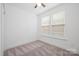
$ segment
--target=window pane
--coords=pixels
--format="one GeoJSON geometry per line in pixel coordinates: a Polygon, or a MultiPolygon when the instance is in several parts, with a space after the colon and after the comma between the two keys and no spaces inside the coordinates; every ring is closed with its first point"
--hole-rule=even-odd
{"type": "Polygon", "coordinates": [[[52,25],[55,25],[64,24],[64,15],[65,17],[64,12],[59,12],[54,14],[53,13],[52,25]]]}
{"type": "Polygon", "coordinates": [[[43,17],[41,21],[41,25],[44,26],[48,26],[50,21],[49,18],[49,16],[45,16],[47,17],[43,17]]]}
{"type": "Polygon", "coordinates": [[[52,32],[58,34],[64,35],[64,16],[65,18],[64,12],[59,12],[54,14],[53,14],[51,22],[52,32]]]}
{"type": "Polygon", "coordinates": [[[64,35],[64,25],[63,24],[61,25],[53,25],[52,28],[52,32],[55,34],[64,35]]]}
{"type": "Polygon", "coordinates": [[[44,32],[48,33],[49,31],[50,19],[50,17],[48,16],[46,16],[42,18],[41,21],[41,31],[44,32]]]}

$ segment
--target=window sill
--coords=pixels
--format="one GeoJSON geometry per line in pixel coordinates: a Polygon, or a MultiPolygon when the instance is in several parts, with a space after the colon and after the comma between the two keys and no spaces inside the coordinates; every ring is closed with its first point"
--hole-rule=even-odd
{"type": "Polygon", "coordinates": [[[67,39],[63,36],[58,35],[54,34],[53,34],[41,33],[41,35],[46,37],[51,38],[63,40],[67,41],[65,40],[67,39]]]}

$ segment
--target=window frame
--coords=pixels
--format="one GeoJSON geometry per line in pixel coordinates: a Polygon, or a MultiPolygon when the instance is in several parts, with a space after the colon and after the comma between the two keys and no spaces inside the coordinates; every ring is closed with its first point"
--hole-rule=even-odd
{"type": "MultiPolygon", "coordinates": [[[[47,16],[51,17],[50,18],[50,22],[49,25],[50,25],[49,29],[50,29],[49,33],[41,32],[41,34],[49,37],[53,37],[51,36],[52,34],[54,38],[66,39],[64,37],[64,35],[61,35],[57,33],[50,33],[52,32],[51,27],[51,19],[53,14],[63,11],[61,12],[64,12],[64,22],[65,20],[65,12],[66,11],[62,10],[51,14],[50,14],[43,16],[40,18],[47,16]]],[[[64,26],[64,32],[65,30],[65,23],[63,24],[64,26]]]]}

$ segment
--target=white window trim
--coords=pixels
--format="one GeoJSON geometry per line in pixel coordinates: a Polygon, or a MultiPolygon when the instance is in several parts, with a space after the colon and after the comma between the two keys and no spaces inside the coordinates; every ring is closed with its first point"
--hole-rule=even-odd
{"type": "MultiPolygon", "coordinates": [[[[41,35],[52,38],[60,39],[64,39],[65,41],[65,39],[64,35],[60,35],[56,33],[54,34],[53,34],[51,29],[50,30],[51,27],[52,26],[49,27],[50,31],[51,32],[45,33],[46,32],[41,32],[41,35]],[[50,33],[50,34],[49,35],[49,33],[50,33]]],[[[51,24],[52,19],[51,21],[51,19],[52,15],[49,15],[50,19],[50,21],[49,25],[52,25],[51,24]]],[[[65,25],[64,23],[63,25],[65,25]]]]}
{"type": "Polygon", "coordinates": [[[60,39],[65,40],[67,39],[63,36],[50,34],[44,33],[41,32],[41,35],[46,37],[51,38],[60,39]]]}

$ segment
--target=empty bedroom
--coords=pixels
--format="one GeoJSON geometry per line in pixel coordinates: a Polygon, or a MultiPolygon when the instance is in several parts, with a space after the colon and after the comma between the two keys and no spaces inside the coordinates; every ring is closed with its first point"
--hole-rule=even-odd
{"type": "Polygon", "coordinates": [[[3,56],[79,56],[79,25],[78,27],[79,23],[79,3],[0,3],[0,55],[3,56]]]}

